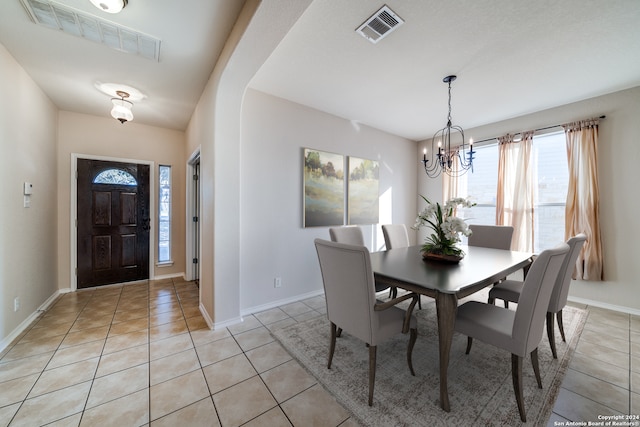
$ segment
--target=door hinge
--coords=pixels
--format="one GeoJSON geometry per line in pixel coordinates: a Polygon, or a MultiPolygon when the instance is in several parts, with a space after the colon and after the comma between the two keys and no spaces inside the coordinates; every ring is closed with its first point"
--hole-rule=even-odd
{"type": "Polygon", "coordinates": [[[193,264],[198,264],[198,258],[193,258],[193,264]]]}
{"type": "Polygon", "coordinates": [[[197,222],[199,221],[199,217],[198,216],[194,216],[193,218],[193,222],[197,222]]]}
{"type": "Polygon", "coordinates": [[[198,174],[194,174],[193,176],[193,180],[195,181],[199,180],[199,176],[198,174]]]}

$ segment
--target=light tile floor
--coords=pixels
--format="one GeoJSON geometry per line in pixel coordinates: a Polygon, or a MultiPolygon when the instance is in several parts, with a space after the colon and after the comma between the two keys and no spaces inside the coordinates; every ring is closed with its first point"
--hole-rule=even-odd
{"type": "Polygon", "coordinates": [[[548,426],[567,425],[566,421],[602,421],[602,416],[623,415],[631,415],[632,419],[622,418],[618,422],[630,421],[636,425],[640,425],[640,384],[640,316],[633,315],[594,307],[587,307],[576,304],[571,304],[581,308],[587,308],[589,314],[586,324],[565,377],[552,414],[548,426]]]}
{"type": "MultiPolygon", "coordinates": [[[[195,283],[166,280],[142,284],[105,287],[62,295],[49,310],[41,315],[26,332],[0,354],[0,426],[147,426],[357,426],[356,421],[270,336],[270,330],[325,314],[324,298],[320,296],[248,316],[243,323],[215,331],[208,329],[198,310],[198,291],[195,283]]],[[[638,413],[640,400],[640,317],[589,307],[589,318],[549,422],[598,420],[598,415],[629,414],[638,413]]]]}

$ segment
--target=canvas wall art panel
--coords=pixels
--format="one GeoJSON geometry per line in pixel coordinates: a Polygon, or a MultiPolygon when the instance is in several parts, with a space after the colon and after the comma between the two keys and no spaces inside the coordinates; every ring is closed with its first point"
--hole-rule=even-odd
{"type": "Polygon", "coordinates": [[[348,196],[348,224],[358,225],[377,224],[379,221],[379,165],[378,161],[363,159],[351,156],[349,157],[348,196]]]}
{"type": "Polygon", "coordinates": [[[304,148],[304,186],[303,226],[308,227],[344,225],[345,207],[344,155],[331,153],[313,149],[304,148]]]}

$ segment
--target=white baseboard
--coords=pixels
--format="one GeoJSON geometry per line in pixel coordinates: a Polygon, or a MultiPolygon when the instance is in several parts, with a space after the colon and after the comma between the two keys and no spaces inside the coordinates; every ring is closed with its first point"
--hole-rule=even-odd
{"type": "Polygon", "coordinates": [[[213,325],[213,329],[218,329],[234,325],[243,322],[245,316],[275,308],[284,305],[296,302],[323,294],[324,290],[319,290],[284,299],[279,300],[269,303],[245,309],[241,311],[241,316],[237,318],[227,320],[223,322],[215,323],[211,322],[211,323],[202,306],[199,308],[209,326],[213,325]]]}
{"type": "Polygon", "coordinates": [[[222,322],[214,323],[213,324],[213,330],[217,330],[220,329],[240,323],[244,320],[241,316],[236,318],[230,319],[222,322]]]}
{"type": "Polygon", "coordinates": [[[186,275],[183,271],[182,273],[175,273],[163,275],[155,275],[153,278],[149,279],[150,281],[161,280],[167,279],[180,278],[186,281],[186,275]]]}
{"type": "Polygon", "coordinates": [[[568,299],[569,301],[590,306],[597,307],[610,310],[615,311],[636,315],[640,315],[640,310],[634,308],[605,303],[599,301],[582,298],[569,296],[568,299]]]}
{"type": "Polygon", "coordinates": [[[26,330],[30,327],[33,322],[39,317],[41,313],[47,310],[50,306],[57,298],[61,294],[65,292],[58,290],[45,301],[36,311],[31,314],[22,322],[8,335],[0,342],[0,352],[7,348],[12,342],[26,330]]]}
{"type": "Polygon", "coordinates": [[[201,302],[199,305],[199,310],[205,321],[210,329],[215,329],[214,324],[214,323],[206,311],[203,304],[201,302]]]}
{"type": "Polygon", "coordinates": [[[284,299],[261,305],[245,309],[241,311],[241,315],[244,316],[264,311],[284,305],[296,302],[324,294],[324,290],[323,289],[315,291],[307,293],[284,299]]]}

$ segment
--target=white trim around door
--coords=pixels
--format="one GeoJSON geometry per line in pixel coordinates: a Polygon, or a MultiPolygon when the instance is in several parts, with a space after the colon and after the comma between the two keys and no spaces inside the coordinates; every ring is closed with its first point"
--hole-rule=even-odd
{"type": "Polygon", "coordinates": [[[201,191],[200,186],[195,184],[193,177],[196,170],[195,165],[200,162],[201,149],[199,145],[188,159],[186,170],[186,237],[185,241],[186,247],[186,254],[185,279],[189,281],[200,279],[200,259],[196,265],[197,273],[194,271],[193,258],[200,258],[201,252],[201,240],[199,236],[201,212],[200,211],[201,191]],[[193,221],[193,216],[198,217],[198,224],[193,221]],[[199,195],[195,195],[196,188],[199,188],[199,195]],[[195,213],[196,205],[198,211],[195,213]]]}

